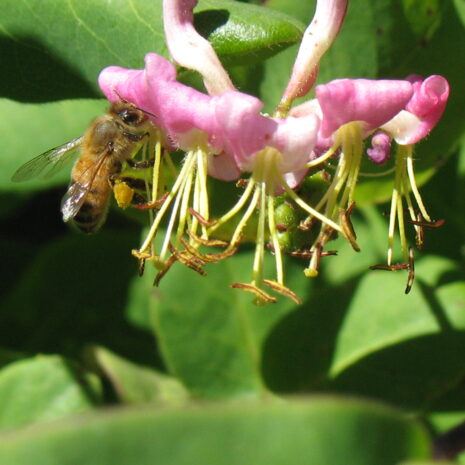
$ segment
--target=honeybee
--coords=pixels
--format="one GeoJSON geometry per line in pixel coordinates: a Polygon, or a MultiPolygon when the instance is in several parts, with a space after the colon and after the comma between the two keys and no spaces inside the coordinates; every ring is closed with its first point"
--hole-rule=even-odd
{"type": "Polygon", "coordinates": [[[45,152],[21,166],[12,177],[12,181],[17,182],[25,181],[41,175],[46,177],[56,173],[79,149],[80,155],[72,169],[70,185],[61,203],[61,211],[65,222],[72,220],[81,231],[88,234],[95,233],[102,225],[106,219],[113,181],[121,172],[123,163],[136,164],[131,158],[140,146],[141,141],[155,129],[145,112],[125,100],[113,102],[107,113],[92,122],[84,135],[45,152]]]}

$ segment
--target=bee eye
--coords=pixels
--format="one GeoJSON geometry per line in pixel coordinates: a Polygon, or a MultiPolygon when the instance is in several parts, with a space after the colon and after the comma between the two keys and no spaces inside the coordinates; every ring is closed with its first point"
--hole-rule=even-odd
{"type": "Polygon", "coordinates": [[[118,113],[122,121],[127,124],[131,124],[136,122],[139,120],[139,116],[138,112],[136,112],[128,110],[124,110],[118,113]]]}

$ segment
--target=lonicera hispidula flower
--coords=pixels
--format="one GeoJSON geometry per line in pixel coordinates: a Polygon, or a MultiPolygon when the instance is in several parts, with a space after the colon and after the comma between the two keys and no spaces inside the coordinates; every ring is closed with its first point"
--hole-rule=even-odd
{"type": "MultiPolygon", "coordinates": [[[[371,141],[372,147],[367,150],[369,158],[376,163],[383,163],[389,158],[392,140],[396,142],[395,177],[391,206],[388,245],[387,265],[377,265],[372,269],[410,269],[408,292],[413,278],[413,253],[408,247],[405,233],[402,198],[405,198],[410,218],[417,232],[417,245],[421,248],[423,223],[434,225],[425,208],[416,185],[413,168],[413,145],[428,135],[442,115],[448,97],[449,89],[447,81],[442,76],[431,76],[424,80],[418,76],[412,76],[403,81],[389,80],[374,81],[361,79],[356,80],[346,79],[333,81],[316,87],[317,101],[308,102],[293,110],[296,114],[303,114],[307,111],[315,111],[315,105],[322,116],[319,134],[322,145],[330,148],[325,153],[307,165],[317,165],[338,152],[338,164],[330,186],[316,206],[318,210],[323,208],[326,217],[339,221],[354,249],[358,251],[355,234],[350,221],[350,213],[353,207],[354,193],[364,147],[363,140],[374,133],[371,141]],[[392,266],[394,235],[397,220],[405,264],[392,266]],[[419,211],[415,209],[410,193],[412,192],[419,211]]],[[[330,236],[327,231],[322,231],[313,248],[315,252],[306,273],[310,276],[317,275],[318,259],[317,251],[321,249],[330,236]]]]}
{"type": "Polygon", "coordinates": [[[175,67],[165,59],[155,54],[146,55],[144,71],[110,67],[102,70],[99,85],[109,100],[126,99],[148,112],[158,129],[153,184],[159,185],[161,155],[177,148],[187,153],[168,193],[160,197],[156,188],[152,192],[152,203],[157,209],[148,236],[135,255],[142,261],[151,259],[160,269],[157,282],[176,259],[201,273],[204,264],[226,258],[235,252],[242,238],[246,224],[256,220],[255,237],[256,248],[251,282],[231,285],[255,294],[257,303],[275,302],[275,298],[264,290],[264,285],[299,302],[298,297],[285,286],[281,236],[286,226],[276,222],[276,208],[285,205],[277,196],[303,211],[300,229],[314,228],[315,221],[321,225],[316,238],[300,255],[311,258],[305,273],[308,277],[317,275],[319,262],[326,244],[337,232],[345,237],[355,250],[359,250],[350,217],[354,204],[354,195],[364,149],[364,140],[372,136],[368,157],[381,164],[388,158],[392,139],[397,143],[396,176],[389,234],[388,264],[391,268],[393,225],[398,217],[403,252],[406,257],[405,235],[403,231],[402,197],[406,198],[411,217],[415,212],[408,192],[411,188],[423,219],[430,221],[414,183],[412,163],[412,144],[424,137],[440,118],[448,96],[447,82],[439,76],[433,76],[423,81],[417,76],[395,81],[382,80],[344,79],[317,86],[315,90],[316,98],[291,109],[293,99],[306,95],[313,85],[321,58],[339,32],[347,7],[347,0],[319,0],[313,21],[306,31],[288,84],[273,116],[261,115],[262,103],[258,98],[237,91],[209,43],[194,30],[192,12],[197,0],[163,0],[165,32],[169,51],[179,65],[196,70],[203,78],[208,95],[177,82],[175,67]],[[217,220],[211,220],[208,197],[207,175],[227,181],[235,180],[244,175],[248,178],[241,181],[244,191],[235,205],[217,220]],[[337,158],[336,170],[325,191],[313,206],[294,191],[310,168],[321,169],[329,158],[337,158]],[[266,241],[275,254],[276,279],[267,279],[263,272],[266,241]],[[170,212],[161,251],[155,251],[154,240],[163,219],[170,212]],[[217,241],[216,234],[235,217],[235,224],[228,242],[217,241]],[[222,245],[226,250],[216,254],[200,252],[201,245],[222,245]]]}
{"type": "MultiPolygon", "coordinates": [[[[256,244],[252,283],[235,285],[256,294],[260,301],[276,301],[261,289],[264,284],[298,301],[296,296],[284,286],[283,264],[274,219],[274,202],[275,192],[286,190],[307,212],[341,232],[340,227],[298,198],[292,190],[296,182],[302,178],[316,139],[319,126],[319,116],[312,114],[300,117],[272,118],[261,114],[262,103],[258,99],[235,90],[210,45],[196,33],[192,25],[192,9],[197,2],[190,0],[164,0],[165,27],[169,51],[178,64],[195,69],[201,73],[210,96],[176,82],[174,67],[156,54],[147,54],[145,70],[126,70],[114,67],[107,68],[101,73],[99,84],[109,100],[124,98],[156,116],[152,119],[163,135],[164,145],[184,150],[186,154],[180,173],[156,215],[147,239],[136,254],[141,259],[150,258],[161,266],[168,265],[168,250],[182,261],[197,269],[199,264],[212,258],[197,251],[199,243],[209,244],[209,236],[244,209],[224,253],[217,255],[222,258],[234,252],[241,239],[244,227],[258,209],[256,244]],[[206,181],[206,173],[228,181],[237,178],[240,172],[251,174],[244,193],[233,208],[214,223],[210,222],[206,181]],[[266,280],[263,276],[264,249],[267,236],[271,238],[275,251],[277,274],[276,280],[266,280]],[[161,221],[170,206],[172,211],[163,245],[159,253],[153,253],[152,242],[161,221]],[[174,243],[169,242],[177,220],[174,243]],[[182,244],[185,248],[181,253],[177,250],[182,244]]],[[[339,29],[342,17],[335,27],[339,29]]]]}

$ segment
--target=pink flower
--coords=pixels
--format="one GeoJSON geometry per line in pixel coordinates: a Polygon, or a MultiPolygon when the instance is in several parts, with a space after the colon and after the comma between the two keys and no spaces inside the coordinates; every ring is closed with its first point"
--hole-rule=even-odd
{"type": "Polygon", "coordinates": [[[151,53],[145,57],[146,66],[144,70],[135,70],[116,67],[104,68],[99,77],[99,84],[103,92],[111,102],[123,98],[152,114],[151,118],[155,125],[165,132],[169,140],[174,147],[187,150],[195,146],[202,135],[207,139],[212,156],[209,160],[210,174],[225,180],[231,180],[238,177],[240,171],[253,171],[254,155],[267,147],[273,147],[281,153],[279,170],[284,173],[302,169],[309,159],[317,133],[319,120],[316,115],[307,115],[301,118],[290,117],[286,119],[270,118],[260,114],[263,103],[255,97],[236,91],[229,91],[217,96],[209,96],[176,81],[175,67],[161,56],[151,53]]]}
{"type": "Polygon", "coordinates": [[[412,83],[413,91],[413,95],[404,109],[390,121],[383,125],[382,129],[390,133],[397,142],[404,145],[414,144],[427,136],[437,123],[443,114],[449,95],[449,85],[447,81],[444,77],[437,75],[433,75],[423,80],[420,76],[411,76],[407,78],[412,83]]]}
{"type": "Polygon", "coordinates": [[[316,140],[319,123],[318,116],[311,114],[300,118],[290,117],[283,119],[266,117],[259,113],[263,105],[259,99],[251,96],[238,98],[238,92],[228,92],[217,98],[216,112],[218,125],[222,131],[220,136],[227,147],[227,152],[232,154],[237,164],[242,171],[253,171],[256,163],[255,154],[267,147],[274,148],[280,155],[278,170],[282,173],[287,173],[302,169],[308,161],[316,140]]]}
{"type": "Polygon", "coordinates": [[[170,53],[173,58],[180,66],[197,71],[203,76],[206,89],[210,95],[217,95],[227,91],[235,89],[227,73],[222,66],[210,43],[197,33],[193,25],[193,8],[197,5],[197,0],[163,0],[163,8],[164,28],[166,40],[170,53]]]}
{"type": "Polygon", "coordinates": [[[410,100],[414,92],[412,84],[408,81],[394,80],[340,79],[332,81],[327,84],[317,86],[315,91],[323,116],[320,133],[323,138],[329,137],[342,126],[346,123],[360,121],[366,134],[381,126],[400,112],[410,100]]]}

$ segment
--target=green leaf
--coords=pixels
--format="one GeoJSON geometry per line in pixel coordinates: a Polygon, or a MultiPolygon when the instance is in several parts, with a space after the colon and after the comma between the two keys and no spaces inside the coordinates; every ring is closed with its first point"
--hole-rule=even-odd
{"type": "Polygon", "coordinates": [[[136,410],[123,409],[82,417],[41,428],[4,435],[0,439],[0,462],[5,464],[30,465],[32,459],[35,465],[134,465],[147,465],[155,463],[159,465],[183,465],[188,464],[221,465],[300,465],[304,463],[332,465],[394,465],[405,459],[428,459],[430,452],[429,437],[420,425],[405,418],[401,413],[373,403],[325,397],[312,399],[274,403],[215,405],[174,410],[164,409],[158,412],[152,409],[136,410]]]}
{"type": "MultiPolygon", "coordinates": [[[[150,51],[168,56],[164,40],[161,9],[161,0],[148,1],[144,0],[117,0],[110,3],[102,0],[72,0],[58,4],[53,0],[27,0],[27,7],[19,9],[16,0],[3,0],[2,5],[2,17],[0,21],[0,59],[7,72],[2,73],[0,84],[2,95],[16,100],[32,102],[81,97],[96,97],[100,94],[97,84],[98,73],[106,66],[117,65],[132,68],[143,68],[143,56],[150,51]]],[[[219,55],[230,63],[239,64],[263,59],[300,40],[303,26],[293,19],[271,11],[264,15],[262,8],[226,0],[203,0],[198,7],[200,24],[218,51],[219,55]]]]}
{"type": "Polygon", "coordinates": [[[0,371],[0,429],[17,427],[32,423],[40,423],[63,417],[73,413],[80,412],[92,409],[99,400],[101,393],[101,389],[98,379],[94,376],[79,371],[76,366],[64,359],[56,356],[40,356],[31,359],[27,359],[11,363],[0,371]]]}
{"type": "MultiPolygon", "coordinates": [[[[94,343],[103,345],[129,358],[136,359],[141,363],[152,364],[155,360],[155,350],[151,333],[128,323],[125,313],[128,296],[128,283],[136,274],[136,263],[129,251],[138,244],[138,232],[110,228],[111,216],[103,230],[94,236],[71,234],[51,241],[22,263],[22,273],[17,275],[7,294],[1,302],[0,326],[9,330],[2,335],[2,343],[8,348],[36,352],[59,352],[77,358],[83,346],[94,343]]],[[[21,243],[14,244],[21,250],[21,243]]]]}
{"type": "Polygon", "coordinates": [[[11,183],[11,176],[25,162],[55,146],[61,145],[83,134],[92,120],[106,111],[107,102],[102,100],[76,100],[45,104],[27,104],[19,103],[5,99],[0,99],[1,128],[11,137],[2,138],[2,152],[0,156],[0,189],[4,191],[31,191],[68,183],[72,165],[64,168],[57,176],[47,179],[37,179],[22,183],[11,183]]]}
{"type": "Polygon", "coordinates": [[[305,26],[302,22],[272,9],[251,5],[238,4],[235,0],[202,0],[196,9],[195,22],[196,29],[211,42],[224,65],[234,65],[255,64],[272,56],[294,44],[300,42],[305,26]]]}
{"type": "Polygon", "coordinates": [[[442,20],[441,7],[445,4],[445,0],[403,0],[403,3],[405,15],[415,34],[424,40],[431,38],[442,20]]]}
{"type": "Polygon", "coordinates": [[[398,465],[458,465],[459,462],[441,461],[435,460],[433,461],[408,461],[399,463],[398,465]]]}
{"type": "Polygon", "coordinates": [[[162,405],[179,405],[185,403],[187,397],[187,393],[184,387],[175,379],[149,368],[137,365],[121,357],[102,347],[97,347],[92,350],[92,355],[99,367],[110,381],[116,393],[121,401],[128,404],[150,402],[156,402],[162,405]]]}
{"type": "MultiPolygon", "coordinates": [[[[195,396],[208,397],[221,397],[263,394],[266,390],[261,377],[261,347],[273,325],[296,307],[295,303],[281,296],[277,304],[269,304],[266,308],[254,306],[252,295],[228,286],[235,282],[250,282],[253,259],[252,253],[241,253],[222,262],[207,267],[208,277],[203,277],[176,263],[162,281],[153,299],[156,332],[163,356],[171,373],[178,377],[195,396]]],[[[287,269],[287,284],[304,299],[312,284],[303,274],[301,267],[292,262],[287,269]]]]}
{"type": "Polygon", "coordinates": [[[331,371],[332,376],[336,378],[333,386],[337,389],[380,397],[413,408],[424,407],[455,385],[465,374],[461,355],[465,347],[465,323],[464,312],[465,278],[456,269],[454,263],[443,258],[430,256],[418,260],[415,285],[408,296],[403,293],[406,278],[405,274],[379,271],[373,272],[363,277],[346,313],[338,335],[331,371]]]}

